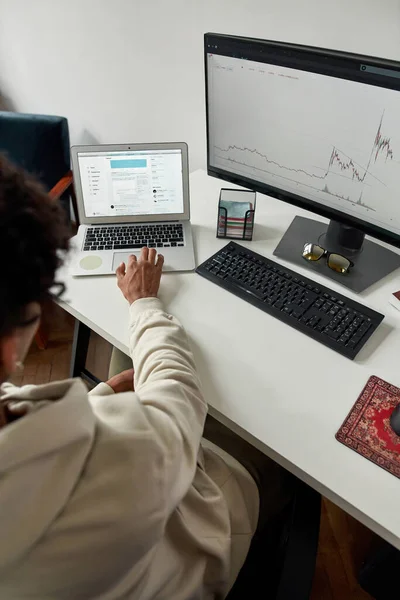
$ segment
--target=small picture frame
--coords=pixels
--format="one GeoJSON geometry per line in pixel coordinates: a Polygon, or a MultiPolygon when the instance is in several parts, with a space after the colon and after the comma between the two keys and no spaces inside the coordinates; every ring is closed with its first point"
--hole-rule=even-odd
{"type": "Polygon", "coordinates": [[[256,192],[249,190],[242,190],[226,188],[222,188],[220,192],[218,207],[217,228],[217,238],[236,239],[251,241],[253,235],[256,200],[256,192]]]}

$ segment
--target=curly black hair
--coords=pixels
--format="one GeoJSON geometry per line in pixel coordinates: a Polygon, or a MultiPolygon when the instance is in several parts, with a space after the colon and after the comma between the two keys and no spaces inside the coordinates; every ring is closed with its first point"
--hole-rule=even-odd
{"type": "Polygon", "coordinates": [[[43,303],[50,295],[50,290],[55,282],[55,274],[69,246],[70,231],[65,221],[65,216],[58,202],[52,201],[42,186],[28,174],[8,161],[4,156],[0,155],[0,256],[1,262],[0,285],[0,339],[17,327],[24,325],[26,307],[31,302],[43,303]]]}

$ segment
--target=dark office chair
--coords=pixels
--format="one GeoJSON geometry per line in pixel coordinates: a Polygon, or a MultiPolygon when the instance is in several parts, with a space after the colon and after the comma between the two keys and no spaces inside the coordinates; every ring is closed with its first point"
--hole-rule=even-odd
{"type": "Polygon", "coordinates": [[[400,585],[399,583],[400,561],[400,551],[395,548],[385,541],[381,540],[364,562],[360,571],[359,578],[359,582],[362,588],[376,600],[390,600],[395,597],[398,597],[400,585]]]}
{"type": "Polygon", "coordinates": [[[55,200],[60,200],[68,218],[70,214],[69,205],[70,196],[73,203],[74,213],[77,220],[76,201],[72,184],[73,180],[70,164],[70,151],[68,121],[63,117],[0,111],[0,152],[5,153],[12,162],[19,165],[39,179],[55,200]]]}
{"type": "MultiPolygon", "coordinates": [[[[73,186],[73,179],[70,164],[69,132],[67,119],[63,117],[0,111],[0,150],[13,162],[37,177],[48,191],[51,198],[55,201],[60,201],[64,209],[68,222],[70,218],[70,198],[72,202],[76,223],[78,224],[78,215],[76,199],[73,186]]],[[[35,338],[39,348],[44,349],[47,344],[47,333],[42,324],[35,338]]]]}
{"type": "Polygon", "coordinates": [[[310,595],[313,581],[318,546],[321,506],[321,496],[311,488],[298,479],[295,484],[295,491],[293,500],[284,513],[263,531],[256,543],[252,544],[249,554],[236,582],[226,600],[260,599],[277,600],[308,600],[310,595]]]}

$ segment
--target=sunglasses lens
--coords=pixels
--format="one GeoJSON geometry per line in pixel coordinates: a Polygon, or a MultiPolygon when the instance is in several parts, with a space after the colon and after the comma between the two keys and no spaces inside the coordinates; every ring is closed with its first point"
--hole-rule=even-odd
{"type": "Polygon", "coordinates": [[[351,265],[350,261],[345,257],[338,254],[330,254],[328,261],[328,266],[333,270],[339,273],[344,274],[348,272],[351,265]]]}
{"type": "Polygon", "coordinates": [[[311,261],[316,261],[320,259],[323,255],[324,253],[324,249],[319,246],[315,244],[310,243],[306,243],[304,246],[302,255],[306,260],[311,261]]]}

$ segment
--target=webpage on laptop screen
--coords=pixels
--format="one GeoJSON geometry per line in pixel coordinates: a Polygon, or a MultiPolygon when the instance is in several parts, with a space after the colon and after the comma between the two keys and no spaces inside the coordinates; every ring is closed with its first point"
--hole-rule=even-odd
{"type": "Polygon", "coordinates": [[[78,160],[85,213],[86,217],[125,216],[167,214],[179,214],[184,212],[182,170],[182,153],[180,149],[162,150],[116,152],[78,153],[78,160]]]}

